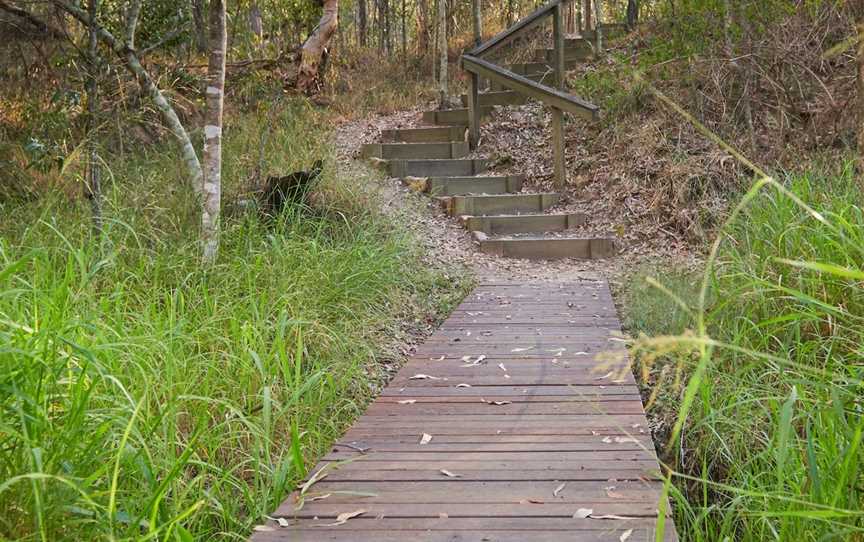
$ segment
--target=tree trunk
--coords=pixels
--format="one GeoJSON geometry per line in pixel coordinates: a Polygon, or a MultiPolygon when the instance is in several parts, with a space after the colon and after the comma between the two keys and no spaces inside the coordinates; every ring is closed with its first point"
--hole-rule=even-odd
{"type": "Polygon", "coordinates": [[[596,17],[595,24],[596,52],[599,56],[603,51],[602,23],[603,21],[602,0],[594,0],[595,12],[596,17]]]}
{"type": "Polygon", "coordinates": [[[210,50],[207,77],[206,102],[206,117],[204,131],[205,138],[203,152],[203,170],[204,176],[202,210],[202,233],[203,259],[205,263],[213,263],[218,253],[219,233],[219,220],[221,196],[222,135],[225,71],[227,47],[226,9],[224,0],[210,0],[209,23],[209,46],[210,50]]]}
{"type": "Polygon", "coordinates": [[[417,36],[418,48],[421,54],[424,55],[428,52],[429,42],[429,25],[428,0],[417,0],[418,18],[418,31],[417,36]]]}
{"type": "Polygon", "coordinates": [[[97,119],[99,108],[98,85],[97,75],[99,67],[97,22],[98,0],[89,0],[88,13],[90,20],[88,27],[88,69],[86,94],[87,92],[87,132],[89,155],[86,176],[86,195],[90,202],[94,230],[97,234],[102,232],[103,225],[102,206],[101,172],[94,129],[98,124],[97,119]]]}
{"type": "Polygon", "coordinates": [[[402,50],[402,54],[403,58],[407,58],[407,32],[406,34],[407,27],[406,23],[407,11],[406,0],[402,0],[401,5],[401,32],[402,50]]]}
{"type": "Polygon", "coordinates": [[[196,50],[200,53],[207,53],[207,26],[205,18],[205,0],[192,0],[192,12],[194,27],[194,34],[196,50]]]}
{"type": "MultiPolygon", "coordinates": [[[[123,63],[127,70],[135,76],[139,84],[151,99],[179,144],[183,162],[188,174],[190,185],[197,195],[201,196],[203,174],[198,157],[187,131],[180,121],[174,109],[157,86],[150,75],[141,64],[139,59],[133,48],[129,44],[134,42],[134,35],[126,35],[126,42],[119,40],[105,28],[97,25],[97,32],[99,39],[107,44],[123,63]]],[[[53,0],[53,4],[85,25],[90,25],[90,20],[87,14],[77,6],[58,0],[53,0]]],[[[127,24],[127,32],[134,32],[135,26],[134,21],[130,20],[127,24]]]]}
{"type": "Polygon", "coordinates": [[[860,9],[856,16],[856,25],[858,40],[857,71],[857,85],[858,131],[858,145],[857,170],[860,187],[864,190],[864,9],[860,9]]]}
{"type": "Polygon", "coordinates": [[[249,23],[251,32],[256,36],[257,40],[256,45],[260,45],[263,39],[263,24],[261,11],[257,3],[252,3],[249,10],[249,23]]]}
{"type": "Polygon", "coordinates": [[[358,0],[358,40],[361,47],[365,47],[367,43],[367,15],[366,0],[358,0]]]}
{"type": "Polygon", "coordinates": [[[639,18],[639,0],[628,0],[627,9],[627,25],[628,29],[633,30],[636,26],[638,22],[639,18]]]}
{"type": "Polygon", "coordinates": [[[391,13],[389,0],[382,0],[383,19],[384,25],[385,47],[386,52],[388,56],[392,55],[392,36],[391,13]]]}
{"type": "Polygon", "coordinates": [[[297,82],[297,88],[303,92],[310,93],[315,89],[319,76],[319,69],[328,44],[338,25],[338,0],[324,0],[322,16],[318,25],[303,45],[301,52],[301,62],[297,82]]]}
{"type": "Polygon", "coordinates": [[[482,4],[481,0],[472,0],[472,6],[474,41],[476,46],[479,46],[482,42],[482,4]]]}
{"type": "Polygon", "coordinates": [[[446,0],[437,0],[438,6],[438,29],[437,33],[438,37],[439,71],[439,104],[442,109],[446,107],[449,93],[448,86],[448,53],[446,0]]]}
{"type": "Polygon", "coordinates": [[[583,4],[584,26],[584,30],[588,31],[592,30],[592,25],[591,0],[583,0],[583,4]]]}
{"type": "Polygon", "coordinates": [[[508,28],[513,25],[514,19],[514,0],[507,0],[505,26],[508,28]]]}

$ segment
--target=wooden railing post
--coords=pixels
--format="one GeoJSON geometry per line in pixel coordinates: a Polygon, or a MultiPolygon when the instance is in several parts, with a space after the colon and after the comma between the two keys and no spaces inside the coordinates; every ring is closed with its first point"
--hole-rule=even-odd
{"type": "Polygon", "coordinates": [[[479,143],[480,135],[481,109],[479,105],[479,94],[480,78],[478,74],[474,72],[470,72],[469,82],[468,101],[469,133],[469,145],[472,150],[476,148],[479,143]]]}
{"type": "MultiPolygon", "coordinates": [[[[552,137],[554,172],[555,183],[557,187],[562,188],[566,185],[566,168],[563,111],[553,106],[551,110],[552,118],[552,137]]],[[[563,23],[563,7],[560,2],[554,7],[553,16],[554,65],[556,86],[559,90],[564,90],[566,77],[565,66],[565,43],[563,23]]]]}

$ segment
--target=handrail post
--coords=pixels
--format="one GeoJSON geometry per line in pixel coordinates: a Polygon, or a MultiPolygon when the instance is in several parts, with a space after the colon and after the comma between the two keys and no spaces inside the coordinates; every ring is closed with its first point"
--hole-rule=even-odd
{"type": "MultiPolygon", "coordinates": [[[[566,168],[563,111],[556,107],[551,107],[552,122],[551,126],[552,132],[553,159],[555,184],[559,188],[563,188],[566,184],[566,168]]],[[[554,68],[556,79],[556,85],[559,90],[563,90],[565,86],[565,44],[563,22],[563,8],[560,2],[555,7],[553,13],[554,68]]]]}
{"type": "Polygon", "coordinates": [[[480,78],[478,74],[474,72],[469,72],[469,87],[467,96],[468,106],[469,133],[468,136],[469,146],[472,150],[478,147],[480,136],[481,109],[479,105],[479,94],[480,78]]]}

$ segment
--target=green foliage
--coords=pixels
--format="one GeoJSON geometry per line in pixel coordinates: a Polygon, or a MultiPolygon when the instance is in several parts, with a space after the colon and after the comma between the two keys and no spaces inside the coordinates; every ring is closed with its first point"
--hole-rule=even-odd
{"type": "MultiPolygon", "coordinates": [[[[340,180],[328,166],[313,209],[291,208],[272,227],[242,214],[224,224],[219,262],[209,270],[201,267],[194,236],[196,218],[183,198],[176,152],[150,148],[147,153],[109,160],[112,175],[105,238],[92,239],[87,209],[55,196],[10,208],[0,224],[0,500],[0,538],[49,541],[113,539],[190,540],[245,539],[252,525],[273,509],[366,402],[385,343],[403,318],[426,316],[433,308],[432,297],[450,300],[459,286],[420,264],[408,229],[377,214],[369,195],[353,194],[355,179],[340,180]]],[[[281,170],[320,157],[323,119],[302,106],[289,104],[283,109],[235,121],[226,132],[226,174],[235,188],[257,160],[243,161],[267,125],[279,126],[264,144],[267,167],[281,170]]]]}
{"type": "MultiPolygon", "coordinates": [[[[769,186],[749,205],[746,215],[729,226],[716,266],[710,269],[713,302],[706,316],[707,331],[716,346],[704,349],[705,373],[700,378],[692,335],[668,340],[643,340],[643,360],[654,362],[659,351],[674,369],[696,377],[692,405],[660,403],[660,407],[682,410],[687,419],[682,442],[670,448],[684,452],[676,459],[685,476],[678,477],[676,521],[680,532],[687,540],[849,540],[864,535],[864,451],[861,444],[864,431],[864,371],[860,363],[864,341],[864,271],[864,214],[860,191],[851,165],[841,174],[832,176],[811,174],[790,179],[787,187],[799,202],[769,186]]],[[[657,329],[641,316],[630,319],[635,329],[656,335],[680,333],[682,320],[695,328],[698,311],[686,289],[675,289],[676,276],[661,278],[690,308],[671,312],[673,327],[657,329]]],[[[669,306],[668,293],[657,290],[654,297],[637,288],[630,310],[636,316],[645,308],[669,306]]]]}

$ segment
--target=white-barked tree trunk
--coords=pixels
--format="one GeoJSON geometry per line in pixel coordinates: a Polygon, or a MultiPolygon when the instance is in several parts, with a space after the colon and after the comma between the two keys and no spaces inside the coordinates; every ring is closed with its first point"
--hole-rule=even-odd
{"type": "Polygon", "coordinates": [[[206,96],[206,111],[204,133],[205,137],[203,152],[202,229],[202,255],[205,263],[213,263],[218,253],[221,194],[222,134],[226,54],[227,48],[226,9],[224,0],[210,0],[209,23],[209,57],[206,96]]]}

